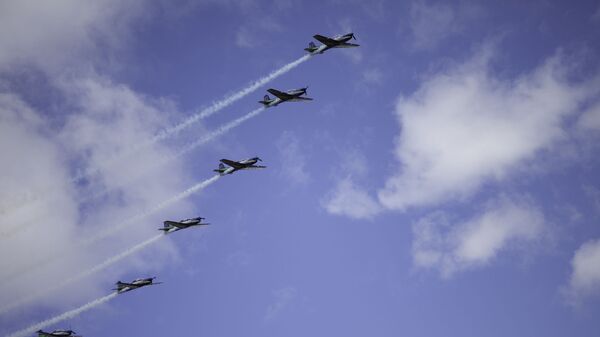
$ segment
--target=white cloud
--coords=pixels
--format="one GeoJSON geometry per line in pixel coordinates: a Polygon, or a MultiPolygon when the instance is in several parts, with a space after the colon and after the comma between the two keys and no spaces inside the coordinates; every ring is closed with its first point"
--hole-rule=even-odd
{"type": "Polygon", "coordinates": [[[575,304],[579,302],[585,297],[600,294],[600,240],[590,240],[583,244],[577,249],[571,262],[572,272],[570,279],[569,286],[566,293],[568,299],[571,303],[575,304]]]}
{"type": "Polygon", "coordinates": [[[462,1],[456,4],[449,4],[441,2],[437,3],[429,3],[423,0],[418,0],[413,2],[410,11],[410,20],[409,22],[413,47],[417,50],[429,50],[433,49],[443,40],[453,35],[461,33],[465,28],[465,24],[474,19],[482,16],[482,9],[475,3],[469,3],[462,1]]]}
{"type": "Polygon", "coordinates": [[[132,1],[104,0],[87,3],[75,0],[38,1],[30,0],[11,0],[2,2],[0,13],[0,70],[8,70],[12,66],[20,64],[28,66],[34,65],[47,70],[60,70],[67,62],[72,69],[74,60],[85,60],[99,51],[105,51],[119,46],[127,35],[129,25],[136,19],[147,15],[148,4],[141,0],[132,1]]]}
{"type": "Polygon", "coordinates": [[[363,83],[371,85],[373,84],[377,85],[381,85],[383,82],[384,75],[382,71],[377,68],[370,68],[363,71],[362,76],[363,83]]]}
{"type": "Polygon", "coordinates": [[[273,291],[273,296],[275,297],[275,301],[267,307],[266,312],[264,318],[265,321],[270,321],[282,312],[296,297],[298,292],[296,288],[292,286],[288,286],[283,288],[273,291]]]}
{"type": "Polygon", "coordinates": [[[396,110],[402,131],[396,142],[395,154],[401,165],[397,173],[388,179],[383,189],[379,191],[379,200],[386,208],[402,210],[412,206],[432,205],[452,199],[470,197],[485,181],[502,179],[518,166],[535,157],[540,151],[549,148],[566,137],[563,128],[564,118],[576,112],[579,105],[590,92],[582,86],[571,85],[565,78],[563,71],[566,67],[560,57],[553,57],[536,69],[511,81],[498,79],[492,76],[490,68],[490,50],[486,49],[479,55],[465,64],[440,73],[425,81],[414,94],[398,99],[396,110]]]}
{"type": "Polygon", "coordinates": [[[259,46],[266,42],[268,38],[262,37],[265,35],[283,31],[283,26],[273,19],[263,17],[259,20],[252,20],[240,26],[236,33],[235,45],[241,48],[251,48],[259,46]]]}
{"type": "Polygon", "coordinates": [[[306,157],[302,151],[300,142],[297,136],[293,132],[285,131],[280,137],[276,143],[278,149],[281,157],[282,168],[281,169],[281,176],[288,181],[298,185],[306,184],[310,180],[310,176],[307,171],[306,166],[306,157]]]}
{"type": "MultiPolygon", "coordinates": [[[[100,244],[83,249],[77,245],[92,233],[114,224],[153,206],[186,188],[192,183],[182,167],[159,168],[143,179],[136,179],[146,168],[175,150],[161,144],[139,152],[114,166],[103,165],[106,160],[127,150],[133,144],[151,138],[156,130],[164,124],[164,106],[140,95],[121,85],[115,85],[106,79],[90,77],[84,80],[68,81],[57,87],[63,95],[72,99],[64,105],[74,108],[73,112],[65,112],[63,123],[49,123],[45,113],[32,108],[14,94],[0,96],[0,156],[12,159],[0,165],[0,175],[3,187],[0,193],[0,204],[9,205],[24,199],[19,194],[34,196],[33,200],[13,209],[7,209],[0,220],[1,241],[0,254],[12,258],[0,260],[0,279],[4,282],[0,290],[4,305],[8,305],[20,298],[44,288],[38,280],[56,279],[57,275],[72,275],[88,268],[131,245],[136,244],[156,234],[155,228],[147,223],[160,223],[161,218],[155,215],[142,224],[137,224],[100,244]],[[98,173],[85,184],[72,184],[71,179],[72,166],[98,168],[98,173]],[[99,199],[90,199],[85,205],[80,200],[104,188],[111,188],[113,192],[99,199]],[[61,256],[51,262],[39,264],[50,256],[61,256]]],[[[160,258],[148,264],[147,260],[133,258],[123,262],[108,273],[97,275],[91,280],[41,299],[35,305],[45,304],[62,308],[86,299],[113,282],[115,275],[127,269],[155,269],[161,265],[160,258]]],[[[191,213],[190,203],[182,202],[168,209],[179,214],[191,213]]],[[[167,258],[172,257],[169,241],[161,241],[154,248],[162,251],[167,258]]]]}
{"type": "Polygon", "coordinates": [[[471,268],[481,267],[487,265],[502,251],[510,247],[511,243],[520,242],[530,243],[540,239],[544,232],[544,218],[540,211],[529,203],[523,200],[514,201],[503,197],[487,205],[485,212],[466,222],[457,224],[451,224],[442,213],[437,213],[422,219],[413,226],[413,230],[415,237],[413,244],[413,262],[416,267],[438,269],[443,277],[450,277],[456,272],[471,268]]]}
{"type": "MultiPolygon", "coordinates": [[[[134,20],[147,14],[147,6],[141,6],[142,2],[122,2],[107,0],[91,4],[84,4],[77,1],[60,0],[51,2],[17,1],[4,2],[0,11],[0,72],[11,72],[16,66],[37,67],[52,96],[52,108],[33,108],[24,97],[31,97],[30,92],[7,92],[0,94],[0,156],[11,159],[0,165],[0,255],[10,258],[0,260],[0,298],[5,306],[44,287],[39,280],[53,280],[88,269],[106,258],[157,233],[155,227],[146,224],[160,222],[159,214],[148,218],[148,222],[133,225],[131,229],[98,244],[82,249],[76,245],[93,233],[141,212],[188,187],[192,182],[182,166],[155,169],[145,177],[146,168],[176,152],[171,146],[157,144],[139,151],[115,165],[106,165],[107,160],[128,151],[131,145],[148,141],[165,123],[167,116],[175,110],[168,101],[146,97],[108,79],[77,67],[94,62],[90,56],[100,48],[104,53],[120,46],[134,20]],[[99,172],[85,181],[74,184],[71,179],[78,168],[90,168],[99,172]],[[89,196],[106,188],[112,189],[112,193],[94,199],[89,196]],[[61,256],[45,264],[49,256],[61,256]]],[[[150,264],[139,256],[128,259],[114,268],[74,287],[52,294],[34,303],[38,307],[66,308],[104,291],[123,270],[157,269],[164,257],[171,258],[174,254],[168,241],[162,239],[154,248],[164,252],[150,264]]],[[[174,214],[188,214],[193,209],[189,203],[181,202],[169,209],[174,214]]],[[[10,75],[18,78],[18,70],[10,75]]]]}
{"type": "Polygon", "coordinates": [[[351,177],[347,177],[339,182],[335,189],[330,194],[322,203],[327,212],[331,214],[348,216],[357,219],[366,219],[371,218],[376,215],[381,211],[380,205],[364,190],[356,186],[351,177]]]}
{"type": "Polygon", "coordinates": [[[600,130],[600,102],[596,103],[583,112],[577,122],[578,127],[583,130],[593,130],[595,131],[600,130]]]}
{"type": "Polygon", "coordinates": [[[413,37],[413,41],[415,49],[429,49],[436,45],[441,40],[449,35],[459,31],[459,27],[456,22],[456,14],[453,8],[446,4],[435,4],[429,5],[422,1],[414,1],[410,10],[410,25],[413,37]]]}

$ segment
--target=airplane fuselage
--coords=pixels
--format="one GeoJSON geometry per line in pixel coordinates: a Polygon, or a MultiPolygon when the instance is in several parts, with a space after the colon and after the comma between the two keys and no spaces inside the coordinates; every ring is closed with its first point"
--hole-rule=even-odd
{"type": "Polygon", "coordinates": [[[184,229],[195,226],[209,225],[206,223],[200,223],[205,218],[199,217],[197,218],[188,219],[177,221],[169,221],[171,220],[164,221],[164,227],[158,229],[163,231],[168,234],[179,230],[184,229]]]}
{"type": "Polygon", "coordinates": [[[239,161],[234,161],[227,159],[221,159],[220,161],[219,168],[212,171],[218,172],[221,176],[234,173],[239,170],[253,169],[262,168],[267,168],[263,166],[256,165],[257,162],[262,160],[258,157],[246,159],[239,161]],[[226,167],[226,165],[230,167],[226,167]]]}
{"type": "Polygon", "coordinates": [[[121,282],[122,281],[117,282],[117,288],[115,289],[119,294],[122,293],[137,289],[141,287],[158,284],[153,282],[154,278],[146,278],[144,279],[136,279],[129,283],[121,282]]]}
{"type": "Polygon", "coordinates": [[[72,335],[76,332],[70,330],[55,330],[52,332],[47,332],[40,330],[37,331],[39,337],[76,337],[72,335]]]}
{"type": "Polygon", "coordinates": [[[354,38],[355,38],[353,33],[347,33],[349,34],[339,35],[332,38],[328,38],[320,35],[315,35],[314,38],[320,41],[323,44],[317,47],[313,42],[310,43],[308,48],[304,50],[308,52],[312,55],[319,54],[323,54],[327,50],[333,48],[343,48],[356,47],[360,45],[347,42],[354,38]]]}
{"type": "Polygon", "coordinates": [[[267,95],[265,95],[263,100],[258,102],[267,107],[273,107],[278,105],[283,102],[292,101],[290,102],[311,100],[313,99],[302,97],[300,96],[306,95],[307,88],[300,88],[298,89],[294,89],[283,92],[273,89],[269,89],[268,92],[276,96],[272,99],[267,95]]]}

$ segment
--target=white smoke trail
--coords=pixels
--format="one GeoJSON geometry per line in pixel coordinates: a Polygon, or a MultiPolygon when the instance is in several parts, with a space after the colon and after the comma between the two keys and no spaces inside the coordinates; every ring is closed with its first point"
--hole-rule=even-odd
{"type": "MultiPolygon", "coordinates": [[[[172,162],[182,156],[200,146],[209,142],[218,137],[239,126],[246,121],[258,115],[267,108],[263,107],[260,107],[222,126],[202,137],[186,145],[180,150],[169,156],[164,156],[160,161],[156,162],[152,165],[148,165],[146,168],[146,172],[148,172],[172,162]]],[[[86,202],[105,195],[113,189],[106,189],[104,190],[90,195],[79,201],[86,202]]],[[[138,178],[142,176],[139,174],[138,178]]]]}
{"type": "Polygon", "coordinates": [[[148,246],[165,236],[165,234],[161,233],[134,246],[127,249],[119,254],[111,257],[99,264],[72,277],[65,279],[61,282],[55,283],[55,285],[45,289],[40,289],[14,302],[0,308],[0,315],[37,299],[51,292],[66,286],[102,270],[148,246]]]}
{"type": "Polygon", "coordinates": [[[109,301],[118,295],[116,292],[103,297],[99,298],[84,305],[78,308],[66,312],[62,314],[46,320],[40,322],[18,331],[11,333],[5,337],[25,337],[38,330],[65,320],[71,319],[84,312],[102,304],[109,301]]]}
{"type": "Polygon", "coordinates": [[[152,138],[151,143],[155,143],[174,135],[198,121],[208,117],[258,89],[265,84],[286,73],[309,59],[312,55],[305,55],[298,59],[283,66],[232,95],[226,98],[216,102],[207,108],[191,116],[181,123],[162,131],[152,138]]]}
{"type": "Polygon", "coordinates": [[[246,121],[258,115],[267,108],[260,107],[233,121],[221,126],[217,129],[204,136],[193,142],[186,145],[182,149],[172,156],[168,157],[169,161],[177,158],[191,151],[199,146],[204,144],[224,134],[230,130],[240,125],[246,121]]]}
{"type": "Polygon", "coordinates": [[[91,237],[86,240],[82,241],[81,245],[86,246],[111,235],[133,223],[135,223],[152,214],[162,210],[195,193],[202,190],[218,180],[221,175],[216,175],[199,183],[198,183],[174,196],[143,212],[135,216],[124,222],[118,224],[106,230],[91,237]]]}
{"type": "MultiPolygon", "coordinates": [[[[212,115],[237,101],[260,88],[262,86],[276,78],[288,72],[309,59],[312,55],[308,54],[303,56],[298,59],[283,66],[235,93],[210,105],[210,106],[191,116],[182,122],[178,124],[161,131],[148,141],[134,146],[123,154],[115,157],[106,164],[110,165],[121,159],[139,151],[139,150],[176,135],[183,130],[197,122],[212,115]]],[[[82,171],[70,180],[75,183],[98,172],[98,168],[93,168],[82,171]]]]}
{"type": "MultiPolygon", "coordinates": [[[[143,212],[125,221],[107,229],[85,240],[80,241],[77,245],[79,248],[83,248],[111,235],[117,232],[127,226],[140,221],[144,218],[156,212],[160,211],[181,200],[191,195],[200,191],[218,180],[220,176],[216,175],[199,183],[198,183],[176,195],[160,203],[154,207],[143,212]]],[[[56,255],[51,255],[45,257],[42,261],[38,261],[27,267],[19,273],[15,273],[15,278],[21,277],[28,274],[29,271],[34,270],[51,262],[59,256],[56,255]]]]}

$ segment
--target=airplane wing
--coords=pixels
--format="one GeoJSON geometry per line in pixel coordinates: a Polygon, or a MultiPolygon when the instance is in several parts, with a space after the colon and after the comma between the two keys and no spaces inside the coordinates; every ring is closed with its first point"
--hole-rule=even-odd
{"type": "Polygon", "coordinates": [[[170,226],[172,226],[178,228],[184,228],[186,227],[182,224],[178,222],[172,221],[164,221],[164,223],[165,227],[170,226]]]}
{"type": "Polygon", "coordinates": [[[313,37],[320,42],[328,46],[334,46],[339,44],[339,42],[330,38],[320,35],[316,34],[318,35],[314,35],[313,37]]]}
{"type": "Polygon", "coordinates": [[[302,97],[298,96],[300,97],[295,97],[295,98],[291,100],[294,101],[311,101],[314,99],[312,98],[306,97],[302,97]]]}
{"type": "Polygon", "coordinates": [[[253,166],[249,166],[244,169],[258,169],[267,168],[266,166],[254,165],[253,166]]]}
{"type": "Polygon", "coordinates": [[[229,165],[231,167],[238,169],[244,168],[246,166],[244,165],[243,165],[238,162],[226,159],[221,159],[220,161],[225,164],[229,165]]]}
{"type": "Polygon", "coordinates": [[[283,101],[292,99],[294,96],[288,94],[275,89],[268,89],[267,91],[283,101]]]}
{"type": "Polygon", "coordinates": [[[360,46],[359,44],[349,43],[342,43],[344,44],[340,44],[335,47],[338,48],[343,48],[356,47],[360,46]]]}

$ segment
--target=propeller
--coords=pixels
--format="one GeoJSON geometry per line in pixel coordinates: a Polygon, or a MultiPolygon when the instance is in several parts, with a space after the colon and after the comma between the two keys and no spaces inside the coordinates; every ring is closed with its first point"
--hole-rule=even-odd
{"type": "Polygon", "coordinates": [[[262,161],[262,159],[258,157],[256,157],[257,162],[258,161],[262,161]]]}
{"type": "Polygon", "coordinates": [[[355,40],[357,40],[354,34],[355,33],[350,33],[351,38],[355,40]]]}

